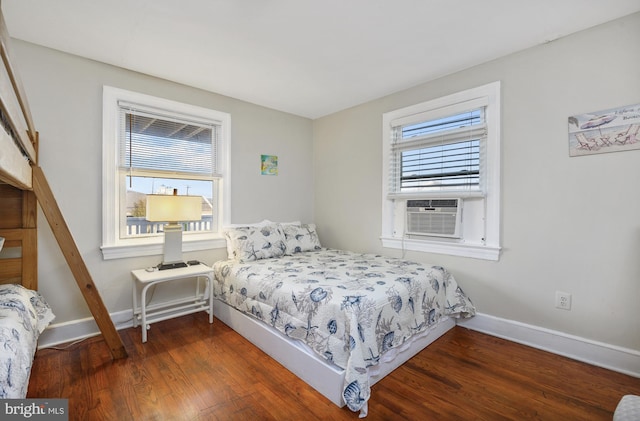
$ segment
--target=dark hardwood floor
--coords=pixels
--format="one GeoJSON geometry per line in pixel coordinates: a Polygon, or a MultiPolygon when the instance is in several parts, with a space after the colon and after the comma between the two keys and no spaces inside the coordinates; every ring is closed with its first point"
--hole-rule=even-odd
{"type": "MultiPolygon", "coordinates": [[[[359,414],[336,406],[217,319],[210,326],[206,314],[200,313],[152,325],[146,345],[140,342],[140,328],[120,331],[129,359],[112,361],[107,346],[101,337],[92,338],[63,350],[43,349],[37,352],[32,371],[28,398],[69,398],[69,420],[356,420],[359,414]]],[[[462,328],[456,327],[373,387],[367,420],[611,420],[618,401],[624,394],[640,394],[640,379],[585,364],[462,328]]]]}

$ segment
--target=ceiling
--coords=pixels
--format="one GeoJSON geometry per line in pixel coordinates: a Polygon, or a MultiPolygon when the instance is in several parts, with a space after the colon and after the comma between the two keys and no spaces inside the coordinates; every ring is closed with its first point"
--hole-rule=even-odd
{"type": "Polygon", "coordinates": [[[2,0],[2,8],[10,35],[22,40],[309,118],[317,118],[530,47],[639,11],[640,0],[547,0],[525,1],[502,0],[119,0],[2,0]]]}

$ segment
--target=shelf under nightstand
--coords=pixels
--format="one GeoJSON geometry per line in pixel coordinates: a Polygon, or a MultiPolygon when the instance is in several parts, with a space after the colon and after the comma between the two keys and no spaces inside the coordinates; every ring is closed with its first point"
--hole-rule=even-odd
{"type": "Polygon", "coordinates": [[[142,326],[142,342],[147,342],[147,331],[152,323],[202,311],[206,311],[209,315],[209,323],[213,323],[213,268],[201,263],[181,268],[149,271],[145,269],[139,269],[131,271],[133,279],[132,286],[133,310],[133,327],[142,326]],[[174,300],[148,305],[147,300],[147,292],[150,287],[163,283],[179,280],[183,280],[189,278],[196,278],[196,286],[194,295],[174,300]],[[200,284],[203,277],[206,281],[204,285],[200,284]],[[138,306],[138,299],[141,305],[138,306]]]}

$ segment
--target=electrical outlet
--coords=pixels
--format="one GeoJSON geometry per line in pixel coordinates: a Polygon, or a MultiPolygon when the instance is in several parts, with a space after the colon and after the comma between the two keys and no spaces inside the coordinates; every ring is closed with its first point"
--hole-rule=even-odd
{"type": "Polygon", "coordinates": [[[556,308],[567,310],[571,310],[571,294],[564,292],[560,291],[556,291],[556,308]]]}

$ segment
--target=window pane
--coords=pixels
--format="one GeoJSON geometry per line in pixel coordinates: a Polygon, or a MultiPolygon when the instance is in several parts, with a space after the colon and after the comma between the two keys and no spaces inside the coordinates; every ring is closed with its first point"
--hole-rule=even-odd
{"type": "Polygon", "coordinates": [[[163,232],[163,223],[150,222],[145,219],[147,194],[173,194],[173,190],[177,189],[180,195],[202,196],[202,217],[200,221],[190,221],[183,224],[183,231],[188,232],[210,232],[214,229],[213,210],[215,205],[214,196],[214,181],[208,180],[177,179],[153,177],[126,176],[126,230],[122,233],[124,237],[147,236],[163,232]]]}
{"type": "Polygon", "coordinates": [[[470,186],[479,186],[480,168],[480,140],[473,140],[432,146],[401,152],[401,164],[400,187],[401,191],[410,191],[418,189],[422,190],[432,188],[470,186]]]}

